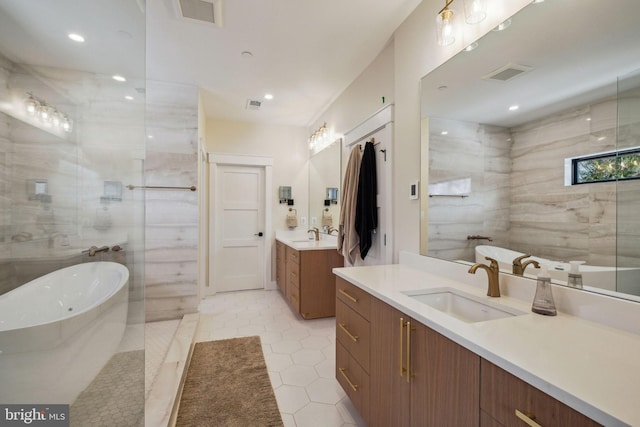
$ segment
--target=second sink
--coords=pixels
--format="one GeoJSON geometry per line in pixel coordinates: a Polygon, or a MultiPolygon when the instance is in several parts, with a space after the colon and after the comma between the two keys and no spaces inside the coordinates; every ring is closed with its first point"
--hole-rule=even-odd
{"type": "Polygon", "coordinates": [[[411,291],[404,291],[402,293],[418,301],[460,320],[470,323],[485,321],[527,314],[519,310],[496,303],[492,301],[486,301],[481,298],[454,288],[446,288],[423,289],[411,291]]]}

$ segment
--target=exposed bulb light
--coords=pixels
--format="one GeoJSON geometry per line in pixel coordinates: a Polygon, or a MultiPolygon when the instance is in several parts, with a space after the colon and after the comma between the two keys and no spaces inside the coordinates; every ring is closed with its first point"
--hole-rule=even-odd
{"type": "Polygon", "coordinates": [[[68,38],[75,42],[79,43],[83,43],[85,42],[85,38],[81,35],[76,33],[69,33],[68,36],[68,38]]]}
{"type": "Polygon", "coordinates": [[[468,24],[476,24],[482,21],[486,18],[487,14],[486,10],[487,8],[487,0],[464,0],[465,20],[468,24]]]}
{"type": "Polygon", "coordinates": [[[452,44],[455,42],[455,38],[453,24],[455,14],[453,10],[448,7],[454,0],[449,0],[444,7],[438,14],[436,18],[437,43],[442,46],[447,46],[452,44]]]}
{"type": "Polygon", "coordinates": [[[32,116],[36,114],[37,109],[39,105],[38,101],[34,99],[32,95],[29,95],[29,97],[25,102],[25,108],[28,114],[32,116]]]}
{"type": "Polygon", "coordinates": [[[117,81],[120,82],[126,82],[126,78],[120,75],[113,75],[112,78],[117,81]]]}

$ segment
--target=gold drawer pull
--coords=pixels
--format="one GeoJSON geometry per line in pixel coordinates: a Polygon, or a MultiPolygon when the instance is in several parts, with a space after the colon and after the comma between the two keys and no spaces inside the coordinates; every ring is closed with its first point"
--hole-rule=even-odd
{"type": "Polygon", "coordinates": [[[338,326],[355,342],[357,342],[359,338],[357,335],[353,335],[346,327],[346,324],[340,323],[338,323],[338,326]]]}
{"type": "Polygon", "coordinates": [[[358,302],[358,299],[354,297],[349,294],[344,290],[343,289],[339,289],[339,292],[347,298],[353,302],[356,303],[358,302]]]}
{"type": "Polygon", "coordinates": [[[347,370],[344,368],[339,368],[339,371],[344,378],[348,383],[351,388],[355,391],[358,391],[358,386],[357,384],[353,384],[351,380],[348,377],[345,372],[347,370]]]}
{"type": "Polygon", "coordinates": [[[522,412],[517,409],[515,409],[515,414],[517,417],[528,425],[532,427],[542,427],[541,425],[534,421],[535,417],[534,415],[530,414],[526,414],[522,412]]]}

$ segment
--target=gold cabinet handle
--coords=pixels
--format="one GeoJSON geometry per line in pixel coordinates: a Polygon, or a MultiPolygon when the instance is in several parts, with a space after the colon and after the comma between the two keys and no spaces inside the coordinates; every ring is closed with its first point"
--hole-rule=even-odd
{"type": "Polygon", "coordinates": [[[353,383],[349,378],[345,372],[347,370],[344,368],[339,368],[339,371],[344,378],[348,383],[351,388],[355,391],[358,391],[358,385],[353,383]]]}
{"type": "Polygon", "coordinates": [[[399,349],[399,357],[400,377],[404,376],[405,368],[404,370],[403,359],[404,359],[403,354],[403,349],[404,351],[403,344],[404,324],[404,320],[401,316],[400,321],[400,329],[399,340],[400,344],[399,349]]]}
{"type": "Polygon", "coordinates": [[[410,321],[407,321],[406,324],[406,364],[407,382],[410,382],[411,374],[411,343],[410,345],[411,339],[411,332],[410,321]]]}
{"type": "Polygon", "coordinates": [[[340,323],[338,323],[338,326],[355,342],[357,342],[359,338],[357,335],[354,335],[347,329],[346,324],[340,323]]]}
{"type": "Polygon", "coordinates": [[[353,302],[356,303],[358,302],[358,299],[349,294],[344,290],[343,289],[339,289],[338,291],[347,298],[353,302]]]}
{"type": "Polygon", "coordinates": [[[517,418],[518,418],[524,422],[528,425],[532,427],[542,427],[541,425],[534,421],[535,417],[531,414],[526,414],[522,412],[517,409],[515,409],[515,414],[517,418]]]}

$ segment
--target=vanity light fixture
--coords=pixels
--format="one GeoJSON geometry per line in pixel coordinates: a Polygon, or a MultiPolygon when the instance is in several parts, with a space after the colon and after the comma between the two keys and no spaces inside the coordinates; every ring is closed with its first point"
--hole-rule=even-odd
{"type": "Polygon", "coordinates": [[[29,92],[27,97],[24,102],[24,106],[27,114],[37,121],[43,126],[48,128],[61,129],[67,132],[71,132],[71,122],[67,116],[56,108],[43,100],[36,97],[29,92]]]}
{"type": "Polygon", "coordinates": [[[329,141],[329,133],[327,128],[326,121],[322,126],[315,131],[309,138],[309,148],[312,149],[318,146],[323,145],[329,141]]]}
{"type": "Polygon", "coordinates": [[[436,20],[437,41],[440,46],[447,46],[453,44],[455,41],[453,22],[455,15],[454,10],[449,8],[454,0],[447,0],[444,7],[439,11],[436,20]]]}
{"type": "Polygon", "coordinates": [[[486,18],[487,14],[487,0],[464,0],[465,20],[468,24],[476,24],[482,21],[486,18]]]}

